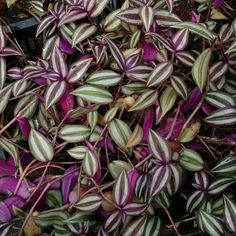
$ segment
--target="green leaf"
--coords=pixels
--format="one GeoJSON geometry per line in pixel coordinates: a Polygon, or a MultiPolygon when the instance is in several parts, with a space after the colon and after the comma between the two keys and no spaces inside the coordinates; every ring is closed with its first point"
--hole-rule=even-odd
{"type": "Polygon", "coordinates": [[[7,86],[4,88],[0,90],[0,114],[2,114],[7,106],[9,99],[12,93],[12,85],[8,85],[10,86],[7,86]]]}
{"type": "Polygon", "coordinates": [[[63,202],[62,199],[62,195],[60,190],[51,190],[47,192],[46,197],[46,203],[48,207],[53,208],[57,208],[61,207],[63,202]]]}
{"type": "Polygon", "coordinates": [[[108,165],[108,169],[110,173],[114,179],[118,178],[118,177],[121,173],[124,170],[128,171],[132,169],[132,167],[128,162],[120,160],[115,160],[111,162],[108,165]]]}
{"type": "Polygon", "coordinates": [[[175,103],[177,98],[177,94],[173,88],[169,87],[167,87],[162,93],[160,97],[160,104],[162,112],[162,117],[164,117],[167,112],[173,107],[175,103]]]}
{"type": "Polygon", "coordinates": [[[144,236],[158,236],[159,234],[160,229],[161,225],[161,221],[159,217],[158,216],[154,216],[148,219],[147,220],[145,229],[144,236]]]}
{"type": "Polygon", "coordinates": [[[68,154],[72,157],[78,160],[83,160],[85,156],[87,151],[88,151],[88,148],[84,146],[77,146],[68,150],[67,151],[68,154]]]}
{"type": "Polygon", "coordinates": [[[81,211],[88,212],[92,212],[98,209],[102,202],[102,197],[97,194],[88,194],[84,196],[73,206],[76,208],[80,210],[81,211]]]}
{"type": "Polygon", "coordinates": [[[111,136],[113,140],[122,150],[127,151],[128,151],[127,146],[128,140],[130,137],[132,132],[131,131],[128,125],[123,121],[118,119],[115,119],[111,121],[108,126],[109,133],[111,136]]]}
{"type": "Polygon", "coordinates": [[[64,126],[63,126],[59,133],[59,137],[66,141],[71,143],[75,143],[80,142],[86,139],[90,134],[90,128],[87,127],[82,125],[66,125],[64,126]]]}
{"type": "Polygon", "coordinates": [[[65,221],[66,223],[70,223],[72,224],[76,223],[85,222],[92,220],[94,218],[94,214],[90,212],[86,212],[80,211],[81,212],[77,212],[72,216],[66,220],[65,221]]]}
{"type": "Polygon", "coordinates": [[[77,96],[86,101],[96,104],[108,104],[112,102],[113,100],[112,94],[107,90],[103,88],[97,87],[90,85],[85,85],[83,86],[82,86],[73,91],[73,95],[77,96]]]}
{"type": "Polygon", "coordinates": [[[236,233],[236,204],[228,198],[225,196],[223,197],[224,203],[224,220],[227,226],[227,227],[231,232],[236,233]]]}
{"type": "Polygon", "coordinates": [[[207,49],[201,53],[196,59],[192,68],[192,75],[193,79],[202,92],[204,88],[208,79],[209,71],[209,65],[212,53],[211,49],[207,49]]]}
{"type": "Polygon", "coordinates": [[[229,186],[236,182],[236,179],[230,177],[226,177],[224,178],[216,179],[216,180],[212,182],[208,189],[208,193],[212,195],[215,195],[220,193],[227,189],[229,186]]]}
{"type": "Polygon", "coordinates": [[[182,100],[187,100],[188,96],[187,86],[183,79],[179,78],[181,77],[175,76],[171,76],[171,84],[174,89],[178,95],[182,97],[184,99],[182,100]]]}
{"type": "Polygon", "coordinates": [[[91,151],[87,151],[83,160],[82,165],[83,170],[87,176],[92,177],[95,175],[98,170],[98,161],[96,157],[91,151]]]}
{"type": "Polygon", "coordinates": [[[182,166],[186,169],[190,171],[199,171],[204,168],[204,162],[201,156],[195,151],[190,149],[185,148],[181,151],[180,156],[180,162],[181,166],[182,166]]]}
{"type": "Polygon", "coordinates": [[[45,136],[44,136],[39,132],[33,129],[31,129],[28,142],[29,142],[29,145],[31,152],[35,158],[39,161],[44,162],[50,161],[53,159],[54,155],[54,151],[51,144],[45,136]]]}

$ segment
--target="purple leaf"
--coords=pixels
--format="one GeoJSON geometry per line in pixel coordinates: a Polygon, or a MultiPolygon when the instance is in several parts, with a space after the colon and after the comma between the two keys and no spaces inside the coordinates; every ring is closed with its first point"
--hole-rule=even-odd
{"type": "Polygon", "coordinates": [[[184,113],[186,113],[190,111],[195,109],[197,105],[200,101],[202,97],[202,96],[201,92],[199,88],[194,88],[196,89],[193,89],[188,100],[185,102],[181,108],[181,111],[184,113]]]}
{"type": "Polygon", "coordinates": [[[130,185],[129,199],[128,202],[131,202],[132,201],[135,189],[136,183],[137,180],[140,175],[138,171],[135,169],[133,169],[128,172],[128,177],[130,185]]]}
{"type": "Polygon", "coordinates": [[[4,49],[0,51],[0,55],[1,57],[10,56],[22,55],[18,50],[11,48],[6,48],[8,47],[4,48],[4,49]]]}
{"type": "Polygon", "coordinates": [[[214,0],[213,7],[216,9],[222,7],[224,3],[224,0],[214,0]]]}
{"type": "MultiPolygon", "coordinates": [[[[77,179],[79,175],[79,171],[75,172],[67,176],[62,179],[62,191],[64,204],[68,203],[68,200],[70,192],[73,188],[77,181],[77,179]]],[[[72,171],[77,169],[77,167],[76,166],[72,166],[66,170],[64,174],[66,174],[72,171]]]]}
{"type": "Polygon", "coordinates": [[[152,108],[148,109],[148,110],[145,115],[143,125],[143,137],[142,142],[143,142],[147,141],[148,133],[149,129],[152,128],[154,119],[154,112],[152,108]]]}
{"type": "Polygon", "coordinates": [[[216,110],[216,108],[205,102],[204,104],[203,102],[201,109],[202,107],[203,112],[208,115],[209,115],[216,110]]]}
{"type": "Polygon", "coordinates": [[[144,53],[143,54],[142,60],[145,61],[151,61],[156,60],[157,55],[158,51],[156,47],[155,47],[153,43],[148,43],[144,42],[143,44],[142,42],[142,48],[144,53]]]}
{"type": "MultiPolygon", "coordinates": [[[[0,179],[0,193],[6,194],[13,193],[14,193],[16,187],[18,183],[19,179],[14,177],[4,177],[0,179]]],[[[30,194],[28,189],[28,185],[26,181],[27,180],[23,181],[22,182],[16,194],[17,195],[23,198],[23,199],[27,198],[30,194]]]]}
{"type": "Polygon", "coordinates": [[[60,98],[59,103],[60,108],[62,112],[62,116],[65,116],[69,111],[73,109],[74,105],[74,97],[75,96],[71,95],[71,93],[74,89],[73,85],[67,84],[66,91],[65,91],[63,96],[60,98]]]}
{"type": "Polygon", "coordinates": [[[22,208],[24,205],[25,204],[22,198],[18,196],[13,196],[9,198],[8,197],[5,201],[4,199],[4,202],[8,208],[11,213],[13,209],[13,206],[20,208],[22,208]]]}
{"type": "Polygon", "coordinates": [[[15,175],[14,174],[16,170],[16,167],[15,167],[13,158],[11,156],[8,161],[5,161],[0,159],[0,177],[5,176],[15,175]]]}
{"type": "Polygon", "coordinates": [[[27,118],[23,117],[19,117],[17,120],[18,124],[23,135],[25,139],[28,139],[30,133],[31,127],[29,122],[27,118]]]}
{"type": "Polygon", "coordinates": [[[8,70],[8,74],[7,74],[10,79],[16,80],[21,78],[22,76],[22,70],[21,69],[17,67],[14,67],[8,70]]]}
{"type": "Polygon", "coordinates": [[[2,201],[0,203],[0,222],[7,222],[11,220],[11,215],[9,210],[6,204],[2,201]]]}
{"type": "Polygon", "coordinates": [[[63,53],[69,54],[73,54],[75,50],[75,49],[71,47],[71,46],[67,41],[62,38],[60,40],[60,48],[63,53]]]}
{"type": "Polygon", "coordinates": [[[190,17],[191,22],[194,23],[198,23],[199,21],[199,16],[196,12],[192,11],[190,17]]]}

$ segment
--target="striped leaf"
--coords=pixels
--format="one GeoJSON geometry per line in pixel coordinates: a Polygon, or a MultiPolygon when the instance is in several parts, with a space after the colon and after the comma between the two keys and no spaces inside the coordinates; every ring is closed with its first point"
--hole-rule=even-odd
{"type": "Polygon", "coordinates": [[[234,41],[233,41],[230,46],[225,53],[228,54],[236,51],[236,42],[234,41]]]}
{"type": "Polygon", "coordinates": [[[91,17],[96,17],[100,15],[103,11],[109,2],[109,0],[102,0],[98,1],[95,2],[97,2],[96,6],[95,6],[90,14],[91,17]]]}
{"type": "Polygon", "coordinates": [[[155,18],[158,24],[162,26],[173,26],[183,21],[178,17],[178,16],[173,13],[170,12],[166,10],[159,10],[159,9],[155,11],[155,18]]]}
{"type": "Polygon", "coordinates": [[[195,61],[195,59],[192,55],[192,54],[186,51],[180,51],[175,54],[175,55],[177,59],[185,65],[189,67],[192,67],[195,61]]]}
{"type": "Polygon", "coordinates": [[[194,182],[193,186],[196,188],[204,191],[207,190],[210,183],[208,175],[203,171],[198,171],[200,172],[195,172],[194,175],[194,182]]]}
{"type": "Polygon", "coordinates": [[[93,219],[94,215],[92,213],[88,212],[78,211],[80,212],[77,212],[69,218],[66,220],[65,221],[66,223],[70,223],[72,224],[76,223],[85,222],[93,219]]]}
{"type": "Polygon", "coordinates": [[[19,152],[17,148],[10,142],[8,141],[9,140],[3,137],[0,137],[0,147],[8,153],[14,158],[15,165],[18,166],[19,162],[19,152]]]}
{"type": "Polygon", "coordinates": [[[116,181],[113,188],[113,198],[115,202],[118,206],[125,206],[128,201],[128,200],[130,193],[130,184],[127,173],[124,169],[119,176],[116,180],[116,181]]]}
{"type": "Polygon", "coordinates": [[[217,110],[212,113],[207,117],[203,120],[205,120],[205,122],[216,125],[231,125],[236,123],[236,108],[234,107],[229,106],[227,107],[221,108],[217,110]]]}
{"type": "Polygon", "coordinates": [[[224,217],[224,222],[226,223],[227,227],[231,232],[236,233],[236,204],[228,198],[225,196],[223,197],[224,203],[224,213],[223,211],[224,217]]]}
{"type": "Polygon", "coordinates": [[[164,116],[174,105],[177,98],[177,94],[173,88],[169,87],[167,87],[162,93],[160,97],[160,104],[162,112],[162,116],[164,116]]]}
{"type": "Polygon", "coordinates": [[[126,23],[136,25],[142,25],[142,20],[140,18],[139,12],[139,8],[128,8],[130,9],[126,9],[119,12],[119,14],[117,14],[117,16],[120,20],[125,22],[126,23]]]}
{"type": "Polygon", "coordinates": [[[166,140],[159,135],[153,130],[150,130],[149,133],[148,139],[148,143],[149,149],[153,156],[155,158],[160,162],[164,163],[168,163],[171,159],[172,155],[172,152],[166,140]]]}
{"type": "Polygon", "coordinates": [[[189,30],[187,29],[182,29],[178,31],[177,31],[173,37],[172,39],[172,43],[175,50],[176,51],[180,51],[184,50],[188,43],[189,37],[189,30]]]}
{"type": "Polygon", "coordinates": [[[166,187],[170,180],[171,176],[171,169],[169,165],[161,165],[163,166],[158,166],[158,167],[154,173],[153,177],[152,178],[150,188],[150,192],[151,196],[153,196],[159,193],[165,187],[166,187]]]}
{"type": "Polygon", "coordinates": [[[117,85],[121,80],[122,79],[121,75],[113,71],[109,70],[103,70],[101,71],[97,71],[90,75],[86,81],[86,83],[97,86],[101,86],[108,87],[117,85]]]}
{"type": "Polygon", "coordinates": [[[138,99],[137,99],[133,105],[129,110],[129,112],[134,111],[144,110],[145,109],[149,107],[155,103],[157,99],[157,91],[155,90],[149,90],[140,95],[138,99]]]}
{"type": "Polygon", "coordinates": [[[200,210],[200,212],[198,214],[198,221],[201,221],[202,228],[200,229],[204,232],[209,234],[210,235],[219,236],[224,235],[224,231],[223,227],[221,223],[217,218],[210,214],[202,210],[200,210]]]}
{"type": "Polygon", "coordinates": [[[82,125],[66,125],[64,126],[63,126],[59,133],[59,137],[63,139],[63,140],[71,143],[75,143],[83,141],[90,135],[90,128],[87,127],[82,125]]]}
{"type": "Polygon", "coordinates": [[[92,177],[97,173],[99,165],[98,167],[98,161],[96,157],[91,151],[87,151],[83,160],[82,165],[83,170],[87,176],[92,177]]]}
{"type": "Polygon", "coordinates": [[[85,85],[83,86],[82,86],[73,91],[73,95],[77,96],[86,101],[89,102],[96,104],[108,104],[112,102],[113,100],[112,94],[107,90],[106,89],[90,85],[85,85]]]}
{"type": "Polygon", "coordinates": [[[119,109],[119,107],[112,107],[112,108],[108,110],[105,114],[103,118],[103,121],[106,123],[108,123],[113,120],[117,113],[119,109]]]}
{"type": "Polygon", "coordinates": [[[13,95],[16,96],[17,96],[23,93],[27,88],[29,84],[27,80],[20,80],[16,81],[13,85],[13,95]]]}
{"type": "Polygon", "coordinates": [[[109,134],[111,135],[112,139],[122,150],[127,151],[127,144],[132,132],[131,131],[128,125],[123,121],[118,119],[115,119],[111,121],[108,126],[109,134]]]}
{"type": "Polygon", "coordinates": [[[218,80],[222,78],[227,72],[229,68],[229,67],[228,63],[227,63],[223,61],[218,61],[220,62],[217,62],[211,66],[210,71],[209,78],[210,76],[210,81],[213,82],[218,80]]]}
{"type": "Polygon", "coordinates": [[[6,78],[6,72],[7,74],[6,69],[7,71],[6,63],[5,59],[2,57],[0,57],[0,88],[2,89],[4,86],[6,78]]]}
{"type": "Polygon", "coordinates": [[[191,32],[208,40],[211,40],[215,38],[215,35],[209,30],[204,27],[200,24],[199,23],[185,22],[181,22],[183,23],[176,24],[172,26],[173,28],[180,29],[187,29],[191,32]]]}
{"type": "Polygon", "coordinates": [[[143,129],[138,125],[136,125],[134,130],[128,140],[127,147],[132,147],[137,145],[142,141],[143,135],[143,129]]]}
{"type": "Polygon", "coordinates": [[[219,91],[214,91],[212,92],[208,92],[205,97],[206,101],[213,106],[219,108],[223,108],[229,106],[235,106],[236,104],[236,103],[233,97],[229,94],[225,92],[219,91]]]}
{"type": "Polygon", "coordinates": [[[138,45],[141,35],[141,30],[137,30],[137,31],[133,33],[130,39],[130,48],[134,48],[138,45]]]}
{"type": "Polygon", "coordinates": [[[94,129],[97,124],[98,120],[98,113],[95,109],[95,111],[92,111],[87,114],[87,116],[88,122],[91,128],[91,130],[95,130],[94,129]]]}
{"type": "Polygon", "coordinates": [[[77,146],[68,150],[67,151],[68,154],[72,157],[78,160],[83,160],[85,156],[88,151],[88,148],[84,146],[77,146]]]}
{"type": "Polygon", "coordinates": [[[126,205],[122,208],[124,212],[124,213],[130,216],[138,216],[144,212],[146,210],[147,206],[146,204],[140,203],[130,203],[126,205]]]}
{"type": "Polygon", "coordinates": [[[88,212],[92,212],[98,209],[102,203],[102,197],[97,194],[88,194],[84,196],[73,206],[76,208],[81,211],[88,212]]]}
{"type": "Polygon", "coordinates": [[[152,217],[148,219],[146,225],[145,229],[144,236],[150,236],[150,235],[154,236],[158,236],[159,234],[160,229],[161,225],[161,221],[159,217],[157,216],[152,216],[152,217]]]}
{"type": "Polygon", "coordinates": [[[104,38],[114,59],[118,65],[121,70],[124,71],[125,71],[125,67],[126,63],[124,55],[122,53],[113,41],[112,41],[108,38],[106,37],[104,38]]]}
{"type": "Polygon", "coordinates": [[[53,228],[54,226],[55,234],[57,236],[72,236],[72,233],[68,231],[68,227],[65,225],[66,226],[62,225],[64,226],[58,225],[54,225],[53,228]]]}
{"type": "Polygon", "coordinates": [[[234,195],[232,194],[224,194],[222,198],[222,196],[215,200],[212,205],[212,214],[219,216],[222,216],[224,211],[224,197],[226,197],[232,201],[234,200],[234,195]]]}
{"type": "Polygon", "coordinates": [[[147,186],[149,186],[150,181],[151,179],[149,174],[141,174],[143,175],[139,176],[136,182],[135,189],[135,194],[138,199],[142,199],[143,197],[144,202],[147,202],[149,197],[149,192],[147,186]]]}
{"type": "Polygon", "coordinates": [[[199,171],[204,168],[204,162],[201,156],[195,151],[190,149],[185,148],[181,151],[180,156],[180,162],[181,166],[183,166],[186,170],[193,171],[199,171]]]}
{"type": "Polygon", "coordinates": [[[236,173],[236,156],[230,155],[227,156],[218,162],[215,166],[211,171],[213,173],[225,175],[231,175],[236,173]]]}
{"type": "Polygon", "coordinates": [[[105,32],[112,32],[116,30],[120,27],[121,23],[120,19],[117,18],[117,14],[122,10],[118,9],[112,12],[108,15],[106,17],[104,20],[103,24],[103,28],[105,32]]]}
{"type": "Polygon", "coordinates": [[[167,190],[170,196],[174,195],[181,187],[183,183],[184,172],[182,168],[178,165],[171,165],[170,168],[171,166],[172,175],[170,181],[167,186],[167,190]]]}
{"type": "Polygon", "coordinates": [[[111,162],[108,165],[108,169],[111,175],[114,179],[118,178],[122,171],[126,170],[127,171],[131,170],[132,168],[132,166],[127,162],[120,160],[115,160],[111,162]]]}
{"type": "Polygon", "coordinates": [[[122,86],[122,93],[124,93],[126,95],[132,95],[134,93],[141,93],[145,91],[146,91],[146,87],[144,83],[137,82],[133,82],[135,83],[132,83],[122,86]]]}
{"type": "Polygon", "coordinates": [[[12,86],[10,85],[8,86],[7,86],[0,90],[0,115],[3,111],[4,113],[5,108],[6,108],[10,97],[12,93],[12,86]]]}
{"type": "Polygon", "coordinates": [[[73,83],[77,82],[83,78],[87,71],[89,67],[90,66],[93,59],[91,58],[87,58],[85,59],[81,59],[76,62],[74,62],[71,66],[67,76],[67,80],[69,83],[73,83]]]}
{"type": "Polygon", "coordinates": [[[147,87],[156,86],[168,79],[171,75],[173,71],[173,65],[172,63],[168,61],[169,62],[163,62],[158,64],[150,75],[147,81],[147,87]]]}
{"type": "Polygon", "coordinates": [[[158,205],[159,206],[162,208],[167,209],[169,208],[171,203],[169,194],[168,193],[165,189],[163,190],[156,195],[154,199],[155,201],[158,205]]]}
{"type": "Polygon", "coordinates": [[[56,208],[61,207],[63,202],[62,195],[61,191],[59,190],[51,190],[47,192],[46,197],[46,203],[49,208],[56,208]]]}
{"type": "Polygon", "coordinates": [[[199,88],[200,88],[202,92],[207,82],[209,71],[209,65],[211,57],[212,52],[211,49],[207,49],[201,53],[197,58],[192,68],[192,75],[193,79],[199,88]]]}
{"type": "Polygon", "coordinates": [[[60,100],[60,99],[63,95],[66,89],[66,82],[64,81],[58,81],[51,83],[48,87],[48,88],[45,93],[45,103],[46,109],[47,109],[54,104],[60,100]]]}
{"type": "Polygon", "coordinates": [[[6,39],[3,28],[2,24],[0,24],[0,49],[2,50],[6,45],[6,39]]]}
{"type": "Polygon", "coordinates": [[[147,6],[143,6],[140,10],[140,13],[139,14],[143,24],[146,31],[147,33],[152,25],[154,18],[154,11],[152,7],[147,6]]]}
{"type": "Polygon", "coordinates": [[[33,156],[39,161],[44,162],[50,161],[52,160],[54,156],[54,152],[50,142],[49,142],[47,138],[37,131],[33,129],[31,129],[28,142],[29,143],[29,147],[33,156]]]}
{"type": "Polygon", "coordinates": [[[194,210],[202,203],[205,197],[205,193],[199,190],[196,191],[190,194],[190,196],[188,196],[186,207],[186,210],[190,213],[194,212],[192,211],[194,210]]]}
{"type": "Polygon", "coordinates": [[[34,218],[36,224],[41,227],[44,228],[54,225],[63,225],[64,223],[63,221],[67,219],[68,219],[69,215],[67,212],[63,211],[53,211],[55,212],[44,213],[39,215],[34,218]]]}
{"type": "Polygon", "coordinates": [[[124,236],[129,236],[134,235],[139,236],[143,235],[145,228],[147,218],[144,216],[142,216],[137,219],[136,219],[129,224],[128,225],[125,229],[123,233],[121,234],[124,236]]]}
{"type": "Polygon", "coordinates": [[[56,72],[64,78],[67,76],[68,70],[68,69],[64,56],[63,56],[61,51],[56,47],[55,47],[52,53],[51,60],[52,66],[55,72],[56,72]]]}
{"type": "Polygon", "coordinates": [[[97,31],[97,27],[88,23],[83,23],[79,25],[79,26],[74,32],[72,36],[72,46],[74,47],[76,44],[80,43],[92,35],[97,31]]]}
{"type": "Polygon", "coordinates": [[[223,178],[217,179],[211,183],[211,184],[208,189],[208,193],[212,195],[214,195],[218,194],[222,192],[226,189],[232,184],[235,183],[236,180],[233,178],[229,177],[225,177],[223,178]]]}
{"type": "Polygon", "coordinates": [[[119,226],[122,222],[122,214],[120,214],[120,211],[116,210],[118,211],[114,211],[106,220],[105,225],[105,229],[107,232],[111,232],[118,228],[119,226]]]}
{"type": "Polygon", "coordinates": [[[36,38],[44,31],[54,22],[55,22],[56,18],[54,15],[49,15],[45,17],[40,21],[40,22],[37,28],[36,34],[36,38]]]}
{"type": "Polygon", "coordinates": [[[126,71],[126,76],[130,79],[138,81],[143,81],[144,83],[149,76],[153,69],[152,67],[144,65],[137,65],[139,66],[135,66],[131,68],[126,71]]]}
{"type": "Polygon", "coordinates": [[[179,78],[181,77],[175,76],[171,76],[171,84],[174,89],[178,95],[182,97],[184,99],[182,100],[187,100],[188,96],[187,86],[183,79],[179,78]]]}

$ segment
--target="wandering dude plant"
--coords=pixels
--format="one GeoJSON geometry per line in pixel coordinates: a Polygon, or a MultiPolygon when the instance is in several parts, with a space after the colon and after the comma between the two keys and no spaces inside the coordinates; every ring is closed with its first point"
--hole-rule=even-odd
{"type": "Polygon", "coordinates": [[[31,13],[39,21],[34,36],[37,41],[37,55],[26,53],[7,23],[7,19],[0,18],[0,235],[23,235],[27,236],[42,235],[70,236],[77,235],[117,236],[198,235],[236,235],[236,229],[236,87],[236,4],[228,0],[54,0],[34,1],[7,1],[8,5],[31,13]]]}

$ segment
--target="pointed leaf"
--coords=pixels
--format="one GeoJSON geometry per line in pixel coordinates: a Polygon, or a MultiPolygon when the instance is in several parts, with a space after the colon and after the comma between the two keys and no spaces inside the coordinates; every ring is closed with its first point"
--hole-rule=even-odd
{"type": "Polygon", "coordinates": [[[102,197],[97,194],[87,194],[78,201],[74,206],[76,208],[81,211],[90,212],[92,212],[98,209],[102,202],[102,197]]]}
{"type": "Polygon", "coordinates": [[[236,233],[236,204],[230,200],[230,199],[225,196],[223,197],[224,201],[224,220],[227,226],[227,227],[231,232],[236,233]]]}
{"type": "Polygon", "coordinates": [[[141,9],[139,14],[145,28],[145,29],[147,33],[152,25],[154,18],[154,11],[152,7],[147,6],[143,6],[141,9]]]}

